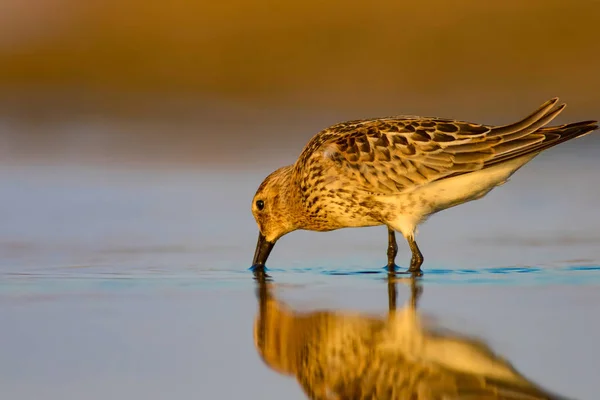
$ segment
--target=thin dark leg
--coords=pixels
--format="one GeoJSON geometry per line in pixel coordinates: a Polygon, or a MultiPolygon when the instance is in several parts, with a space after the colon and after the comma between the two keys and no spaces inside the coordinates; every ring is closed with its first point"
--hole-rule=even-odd
{"type": "Polygon", "coordinates": [[[395,231],[388,226],[388,247],[387,252],[388,262],[387,266],[388,268],[388,272],[392,273],[395,272],[396,267],[395,260],[398,251],[398,247],[395,235],[395,231]]]}
{"type": "Polygon", "coordinates": [[[410,249],[411,249],[412,255],[410,267],[408,271],[414,275],[422,275],[422,271],[420,267],[423,263],[424,258],[418,247],[414,237],[411,236],[407,238],[410,249]]]}

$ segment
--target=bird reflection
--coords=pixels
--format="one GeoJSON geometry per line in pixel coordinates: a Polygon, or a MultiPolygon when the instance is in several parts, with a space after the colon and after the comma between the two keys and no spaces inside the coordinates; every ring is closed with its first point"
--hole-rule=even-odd
{"type": "Polygon", "coordinates": [[[408,279],[411,289],[410,301],[403,307],[396,310],[397,280],[393,275],[388,279],[389,311],[388,316],[378,317],[354,312],[320,311],[305,313],[296,312],[275,298],[269,277],[257,275],[259,302],[259,309],[254,328],[254,340],[258,353],[269,367],[281,374],[295,376],[307,396],[312,399],[409,399],[413,400],[480,399],[566,399],[547,392],[526,379],[505,360],[492,352],[488,346],[479,340],[444,330],[428,327],[417,312],[417,305],[422,289],[414,277],[408,279]]]}

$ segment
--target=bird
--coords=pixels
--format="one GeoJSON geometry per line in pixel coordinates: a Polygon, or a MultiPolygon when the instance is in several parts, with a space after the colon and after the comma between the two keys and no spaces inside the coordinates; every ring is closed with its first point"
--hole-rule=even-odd
{"type": "Polygon", "coordinates": [[[542,388],[519,373],[509,361],[497,354],[481,339],[453,331],[428,323],[417,311],[417,301],[423,290],[416,282],[416,277],[410,277],[411,299],[405,306],[397,310],[395,306],[396,286],[398,279],[388,278],[389,312],[385,317],[344,310],[322,310],[306,312],[297,312],[275,297],[270,283],[263,279],[259,280],[259,310],[255,319],[253,333],[255,347],[262,361],[272,370],[282,375],[295,377],[307,397],[316,400],[361,400],[365,399],[390,400],[394,399],[421,400],[553,400],[566,399],[542,388]]]}
{"type": "Polygon", "coordinates": [[[282,167],[269,174],[258,187],[252,202],[252,212],[259,229],[258,239],[251,269],[256,273],[264,270],[267,259],[277,240],[294,230],[329,231],[343,228],[387,225],[388,230],[387,265],[389,271],[395,271],[398,248],[395,233],[400,232],[408,243],[412,256],[407,273],[417,276],[422,275],[423,256],[415,239],[416,228],[437,212],[483,197],[496,187],[506,182],[512,174],[542,152],[556,145],[590,133],[598,128],[598,121],[591,120],[553,126],[546,126],[565,109],[566,104],[559,105],[557,96],[545,102],[533,113],[517,122],[500,126],[488,125],[435,117],[401,116],[356,120],[339,123],[322,130],[310,139],[294,164],[282,167]]]}

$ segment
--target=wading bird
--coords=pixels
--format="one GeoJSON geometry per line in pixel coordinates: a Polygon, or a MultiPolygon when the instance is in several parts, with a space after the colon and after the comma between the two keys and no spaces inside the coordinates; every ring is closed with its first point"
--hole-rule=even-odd
{"type": "Polygon", "coordinates": [[[388,229],[388,268],[395,271],[395,259],[398,248],[394,231],[402,232],[413,254],[408,272],[420,275],[423,256],[415,240],[415,228],[434,213],[470,201],[482,198],[494,188],[504,183],[516,171],[543,151],[558,144],[585,135],[598,128],[597,121],[585,121],[556,126],[547,126],[564,108],[565,104],[555,107],[559,99],[555,98],[548,101],[532,114],[518,122],[503,126],[491,126],[448,119],[404,116],[350,121],[334,125],[320,132],[310,140],[294,164],[278,169],[264,179],[253,198],[252,211],[259,228],[259,235],[253,262],[253,271],[262,269],[276,241],[284,235],[295,230],[329,231],[342,228],[386,225],[388,229]]]}

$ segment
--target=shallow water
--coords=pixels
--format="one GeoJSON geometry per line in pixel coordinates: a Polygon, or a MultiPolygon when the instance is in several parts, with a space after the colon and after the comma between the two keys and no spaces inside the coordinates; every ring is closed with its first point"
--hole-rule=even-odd
{"type": "MultiPolygon", "coordinates": [[[[255,189],[269,170],[190,168],[130,168],[48,164],[43,166],[5,165],[0,170],[0,330],[0,386],[5,399],[205,398],[298,399],[306,398],[295,380],[272,371],[259,357],[253,341],[253,324],[259,310],[256,283],[248,270],[258,232],[248,208],[255,189]]],[[[446,326],[481,338],[529,379],[550,390],[578,399],[594,399],[599,388],[597,374],[600,369],[600,234],[600,177],[600,162],[593,149],[566,145],[561,153],[543,155],[517,173],[510,182],[479,201],[442,212],[421,227],[417,240],[425,256],[422,298],[418,310],[446,326]]],[[[385,313],[388,306],[385,264],[386,230],[379,227],[321,233],[293,232],[276,244],[268,264],[279,297],[295,309],[385,313]]],[[[409,258],[408,247],[401,241],[397,262],[404,266],[409,258]]],[[[399,285],[399,303],[409,298],[408,287],[399,285]]]]}

